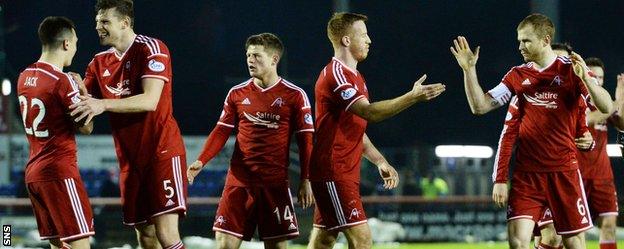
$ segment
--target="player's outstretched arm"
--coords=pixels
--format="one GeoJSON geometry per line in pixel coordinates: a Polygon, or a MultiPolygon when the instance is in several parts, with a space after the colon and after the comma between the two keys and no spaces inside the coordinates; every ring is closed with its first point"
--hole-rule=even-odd
{"type": "Polygon", "coordinates": [[[617,84],[615,94],[615,101],[614,106],[615,104],[615,110],[616,114],[612,120],[612,124],[620,131],[624,131],[624,73],[620,73],[617,77],[617,84]]]}
{"type": "Polygon", "coordinates": [[[595,78],[590,75],[590,71],[582,57],[578,54],[573,51],[570,57],[572,61],[575,74],[581,79],[588,90],[592,101],[598,110],[603,113],[611,113],[613,108],[613,102],[608,92],[602,87],[598,85],[595,78]]]}
{"type": "Polygon", "coordinates": [[[197,160],[187,167],[187,176],[189,183],[193,183],[194,179],[200,172],[203,168],[210,160],[216,156],[223,147],[227,141],[233,129],[233,128],[218,124],[217,124],[208,137],[200,154],[197,160]]]}
{"type": "Polygon", "coordinates": [[[366,133],[363,137],[363,156],[378,167],[379,173],[383,180],[385,189],[393,189],[397,187],[399,183],[399,176],[396,170],[389,164],[385,158],[372,143],[366,133]]]}
{"type": "Polygon", "coordinates": [[[464,36],[459,36],[453,40],[454,46],[450,47],[450,50],[453,55],[462,69],[464,77],[464,84],[467,100],[472,113],[477,115],[481,115],[499,107],[500,105],[497,101],[483,91],[478,81],[476,69],[476,64],[478,60],[480,48],[478,45],[473,53],[466,39],[464,36]]]}
{"type": "Polygon", "coordinates": [[[370,103],[366,98],[362,98],[356,101],[348,110],[353,113],[365,119],[370,122],[378,122],[391,117],[397,114],[416,103],[421,102],[428,101],[437,97],[445,91],[445,85],[441,83],[437,83],[425,85],[422,85],[426,78],[426,75],[424,75],[414,83],[412,90],[401,96],[391,99],[370,103]]]}

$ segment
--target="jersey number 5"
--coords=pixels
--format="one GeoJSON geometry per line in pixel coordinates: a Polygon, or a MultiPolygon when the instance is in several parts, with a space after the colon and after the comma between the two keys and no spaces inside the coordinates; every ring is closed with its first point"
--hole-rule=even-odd
{"type": "Polygon", "coordinates": [[[48,130],[39,131],[38,128],[39,125],[44,118],[46,113],[46,109],[44,103],[40,99],[36,98],[32,98],[30,101],[30,105],[28,104],[28,100],[25,96],[21,95],[18,98],[21,107],[22,115],[23,122],[25,130],[28,135],[33,135],[39,138],[44,138],[49,136],[48,130]],[[38,114],[34,119],[32,123],[32,127],[29,127],[26,123],[26,119],[28,112],[29,108],[33,108],[36,107],[40,110],[38,114]]]}

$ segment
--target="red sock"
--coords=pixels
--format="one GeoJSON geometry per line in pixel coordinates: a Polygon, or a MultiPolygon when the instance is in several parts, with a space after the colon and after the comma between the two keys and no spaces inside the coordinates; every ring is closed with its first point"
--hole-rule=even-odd
{"type": "Polygon", "coordinates": [[[616,241],[600,241],[599,249],[617,249],[617,245],[616,241]]]}
{"type": "Polygon", "coordinates": [[[180,241],[164,248],[165,249],[185,249],[184,245],[183,245],[182,241],[180,241]]]}
{"type": "Polygon", "coordinates": [[[557,249],[562,248],[562,246],[560,247],[555,247],[551,246],[541,243],[538,245],[538,249],[557,249]]]}

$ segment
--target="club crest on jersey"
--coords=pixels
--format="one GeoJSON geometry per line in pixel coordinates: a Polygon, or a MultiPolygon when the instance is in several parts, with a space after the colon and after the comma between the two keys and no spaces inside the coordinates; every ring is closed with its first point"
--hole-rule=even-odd
{"type": "Polygon", "coordinates": [[[357,208],[353,208],[350,214],[349,219],[350,220],[354,219],[352,218],[354,217],[358,219],[359,219],[360,212],[357,208]]]}
{"type": "Polygon", "coordinates": [[[246,118],[255,125],[265,126],[265,127],[274,129],[278,129],[279,127],[278,121],[281,119],[280,115],[271,113],[261,112],[257,112],[255,116],[246,112],[243,112],[244,117],[246,118]]]}
{"type": "Polygon", "coordinates": [[[108,85],[106,85],[106,89],[112,94],[116,96],[122,96],[129,95],[131,94],[130,90],[128,86],[129,84],[129,80],[124,80],[122,81],[117,83],[115,88],[108,85]]]}
{"type": "Polygon", "coordinates": [[[217,225],[217,224],[222,225],[225,223],[226,223],[225,218],[222,216],[218,216],[215,220],[214,224],[217,225]]]}
{"type": "Polygon", "coordinates": [[[352,88],[348,88],[346,89],[341,91],[341,97],[345,100],[351,99],[352,97],[356,95],[357,92],[356,89],[352,88]]]}
{"type": "Polygon", "coordinates": [[[153,59],[148,62],[148,68],[152,71],[157,72],[161,72],[165,70],[165,65],[161,62],[157,61],[154,59],[153,59]]]}
{"type": "Polygon", "coordinates": [[[550,84],[550,86],[562,86],[560,85],[564,82],[563,81],[559,75],[557,75],[550,84]]]}
{"type": "Polygon", "coordinates": [[[307,124],[312,125],[313,123],[313,119],[311,114],[310,113],[306,113],[304,116],[304,122],[307,124]]]}
{"type": "Polygon", "coordinates": [[[282,106],[284,103],[284,102],[281,97],[278,97],[278,99],[277,97],[271,105],[271,107],[275,106],[282,107],[282,106]]]}
{"type": "Polygon", "coordinates": [[[557,93],[547,92],[537,92],[533,95],[535,96],[530,96],[525,93],[523,93],[523,95],[527,101],[528,102],[535,106],[542,106],[549,109],[557,109],[558,106],[555,100],[559,97],[557,93]]]}

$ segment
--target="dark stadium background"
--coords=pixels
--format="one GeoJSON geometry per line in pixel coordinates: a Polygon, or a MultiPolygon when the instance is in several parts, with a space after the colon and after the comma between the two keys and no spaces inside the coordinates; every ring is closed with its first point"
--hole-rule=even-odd
{"type": "MultiPolygon", "coordinates": [[[[478,144],[496,146],[506,107],[479,118],[471,114],[465,98],[461,71],[448,49],[456,35],[465,35],[473,46],[480,45],[482,49],[478,65],[479,79],[485,90],[495,86],[511,66],[523,63],[517,48],[515,26],[531,10],[530,1],[351,1],[351,10],[369,15],[368,29],[373,43],[368,59],[357,67],[365,75],[373,101],[397,96],[410,89],[414,81],[425,72],[428,76],[427,82],[444,82],[448,89],[442,96],[430,103],[420,104],[387,121],[369,126],[368,133],[376,144],[383,147],[447,144],[478,144]]],[[[260,3],[256,1],[135,1],[135,29],[137,33],[159,38],[167,44],[172,54],[174,77],[174,101],[175,115],[185,136],[207,134],[213,127],[219,115],[223,100],[229,88],[247,77],[243,44],[249,35],[264,32],[271,32],[279,35],[285,44],[286,52],[279,69],[281,75],[301,86],[313,99],[313,86],[319,72],[332,56],[331,46],[326,37],[325,25],[332,12],[332,1],[286,1],[271,0],[260,3]]],[[[75,21],[79,38],[79,49],[70,70],[82,73],[94,54],[105,49],[99,45],[94,28],[94,1],[61,0],[51,1],[20,0],[16,1],[1,1],[5,9],[6,45],[9,78],[14,82],[19,71],[38,58],[40,49],[36,32],[38,23],[47,15],[65,15],[75,21]]],[[[606,65],[606,87],[613,95],[616,73],[624,71],[624,21],[624,1],[573,1],[560,1],[560,20],[555,40],[571,42],[576,51],[585,57],[594,56],[602,58],[606,65]]],[[[95,133],[109,133],[108,121],[97,123],[95,133]]]]}
{"type": "MultiPolygon", "coordinates": [[[[496,149],[506,107],[483,116],[475,116],[470,113],[464,92],[462,72],[448,49],[457,35],[466,36],[473,47],[480,44],[481,53],[477,68],[481,85],[486,90],[496,85],[511,66],[523,63],[517,48],[516,24],[529,14],[536,3],[549,1],[484,0],[476,1],[459,0],[417,1],[413,0],[379,1],[355,1],[350,1],[350,10],[368,15],[368,29],[372,44],[368,59],[357,67],[366,78],[372,101],[395,97],[411,89],[414,81],[426,72],[428,82],[444,82],[448,91],[430,103],[419,104],[384,122],[369,125],[367,132],[375,144],[383,150],[389,148],[416,147],[431,151],[433,146],[443,144],[487,145],[496,149]]],[[[304,88],[312,100],[315,80],[333,54],[324,28],[336,1],[326,0],[287,1],[273,0],[257,1],[135,0],[135,32],[158,38],[167,44],[171,52],[174,73],[173,90],[174,114],[184,135],[207,135],[214,126],[221,111],[223,100],[230,87],[248,78],[244,54],[244,40],[252,34],[271,32],[277,34],[285,44],[286,52],[279,66],[280,75],[304,88]]],[[[6,54],[5,60],[0,56],[0,78],[7,77],[15,84],[18,72],[39,58],[40,48],[36,27],[46,16],[55,15],[67,16],[77,24],[78,50],[72,66],[65,70],[83,73],[93,55],[108,48],[100,46],[95,30],[94,0],[0,0],[3,16],[0,25],[4,30],[0,45],[6,54]]],[[[605,87],[614,96],[616,74],[624,72],[624,1],[561,0],[555,41],[570,42],[576,51],[585,57],[601,57],[606,64],[605,87]]],[[[618,193],[624,193],[624,170],[621,158],[612,158],[618,193]]],[[[107,117],[97,117],[95,134],[110,134],[107,117]]],[[[14,109],[15,131],[22,136],[18,111],[14,109]]],[[[614,129],[610,128],[609,143],[615,143],[614,129]]],[[[214,210],[204,210],[202,215],[212,214],[214,210]]],[[[198,228],[206,220],[196,219],[198,228]]],[[[13,91],[14,107],[19,107],[13,91]]],[[[419,167],[429,167],[430,161],[419,167]]],[[[119,230],[129,236],[127,230],[119,230]]],[[[624,220],[620,215],[620,226],[624,220]]]]}

